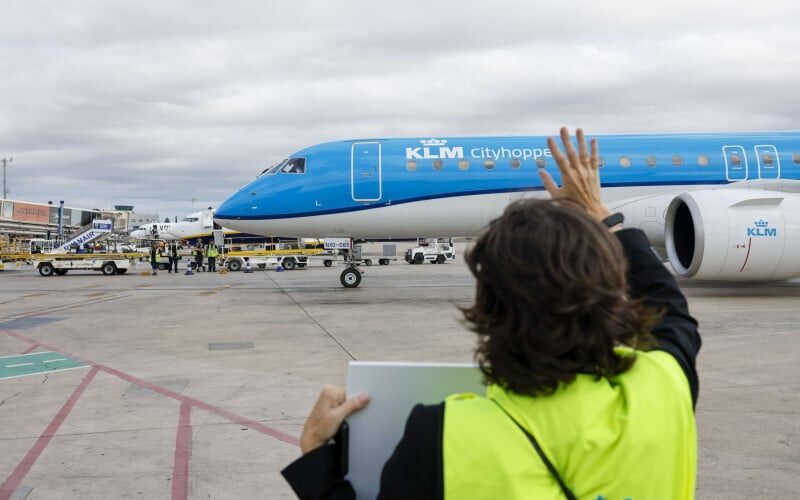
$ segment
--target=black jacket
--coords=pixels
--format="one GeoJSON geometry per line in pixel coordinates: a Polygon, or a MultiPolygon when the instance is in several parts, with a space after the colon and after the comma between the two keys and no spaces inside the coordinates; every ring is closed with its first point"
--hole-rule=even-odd
{"type": "MultiPolygon", "coordinates": [[[[628,263],[628,279],[631,297],[643,297],[648,304],[664,310],[664,316],[652,332],[657,341],[657,349],[668,352],[676,358],[689,382],[693,402],[696,403],[698,392],[698,378],[694,364],[701,345],[696,321],[689,313],[687,301],[672,276],[652,249],[644,233],[637,229],[626,229],[616,233],[623,247],[628,263]]],[[[404,434],[382,472],[379,499],[442,499],[444,490],[442,452],[443,425],[445,405],[441,403],[437,405],[418,405],[412,409],[407,421],[404,434]]],[[[323,446],[301,457],[283,470],[282,474],[301,499],[351,500],[356,497],[351,485],[338,473],[336,458],[331,446],[323,446]]]]}

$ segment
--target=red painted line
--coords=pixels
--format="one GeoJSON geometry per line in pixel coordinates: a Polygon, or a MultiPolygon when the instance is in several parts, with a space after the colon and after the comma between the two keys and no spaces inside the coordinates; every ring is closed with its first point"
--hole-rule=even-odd
{"type": "MultiPolygon", "coordinates": [[[[182,402],[186,402],[195,407],[222,417],[228,420],[279,440],[299,447],[299,439],[262,423],[236,414],[200,400],[185,396],[168,389],[143,380],[129,374],[101,364],[77,356],[58,347],[43,343],[38,343],[42,348],[61,353],[70,357],[86,363],[101,370],[134,384],[151,390],[162,395],[182,402]]],[[[24,335],[0,327],[0,330],[18,339],[31,344],[38,342],[24,335]]]]}
{"type": "Polygon", "coordinates": [[[31,352],[40,347],[40,345],[38,344],[34,344],[32,345],[20,353],[23,354],[27,354],[31,352]]]}
{"type": "Polygon", "coordinates": [[[172,481],[172,500],[186,500],[188,497],[189,463],[190,458],[192,441],[191,415],[192,405],[185,401],[181,403],[178,426],[176,434],[176,443],[172,481]]]}
{"type": "Polygon", "coordinates": [[[37,440],[29,451],[7,479],[0,487],[0,500],[8,500],[17,489],[43,451],[47,446],[52,438],[58,430],[99,370],[95,365],[87,374],[79,385],[75,390],[37,440]]]}
{"type": "Polygon", "coordinates": [[[750,237],[748,242],[748,246],[746,256],[744,262],[741,267],[739,271],[741,273],[744,269],[747,263],[748,262],[752,244],[752,237],[750,237]]]}
{"type": "Polygon", "coordinates": [[[287,443],[299,446],[299,439],[257,421],[244,417],[197,399],[182,395],[171,390],[143,380],[131,375],[101,364],[93,365],[104,371],[136,385],[149,389],[161,395],[187,403],[194,407],[220,416],[235,423],[239,424],[266,435],[287,443]]]}

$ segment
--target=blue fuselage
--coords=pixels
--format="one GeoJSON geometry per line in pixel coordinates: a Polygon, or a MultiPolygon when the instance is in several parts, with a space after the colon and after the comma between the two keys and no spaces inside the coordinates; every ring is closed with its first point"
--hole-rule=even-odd
{"type": "MultiPolygon", "coordinates": [[[[215,219],[224,226],[262,234],[287,234],[273,230],[268,221],[294,219],[368,211],[431,200],[543,190],[537,170],[544,167],[558,180],[558,171],[543,136],[514,137],[372,139],[324,143],[298,151],[281,164],[293,167],[276,168],[259,176],[232,195],[217,209],[215,219]],[[236,224],[240,221],[264,221],[264,225],[236,224]]],[[[604,188],[660,188],[665,192],[687,186],[710,187],[748,180],[800,180],[800,133],[792,132],[717,134],[609,135],[597,137],[602,161],[601,180],[604,188]]],[[[337,234],[358,233],[357,222],[347,222],[347,228],[331,227],[337,234]]],[[[323,234],[304,234],[308,236],[327,236],[323,234]]]]}

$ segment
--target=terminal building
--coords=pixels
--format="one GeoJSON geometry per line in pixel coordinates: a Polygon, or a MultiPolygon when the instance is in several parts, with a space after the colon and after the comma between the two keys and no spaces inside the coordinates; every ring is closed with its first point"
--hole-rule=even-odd
{"type": "Polygon", "coordinates": [[[69,234],[89,224],[95,219],[109,219],[113,221],[114,232],[120,234],[128,234],[129,230],[131,212],[119,210],[107,211],[96,209],[74,208],[51,203],[44,204],[10,200],[0,200],[0,234],[11,239],[30,239],[34,238],[55,239],[58,234],[60,221],[63,235],[69,234]],[[59,211],[61,215],[59,222],[59,211]]]}

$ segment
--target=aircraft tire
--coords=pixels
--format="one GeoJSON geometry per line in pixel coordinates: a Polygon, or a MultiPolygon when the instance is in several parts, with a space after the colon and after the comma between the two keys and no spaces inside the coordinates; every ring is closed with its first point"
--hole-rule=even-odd
{"type": "Polygon", "coordinates": [[[39,272],[41,276],[47,277],[51,276],[54,274],[55,270],[54,266],[50,263],[44,263],[39,266],[39,272]]]}
{"type": "Polygon", "coordinates": [[[362,279],[361,274],[355,267],[351,267],[346,269],[341,273],[340,277],[340,281],[343,287],[348,288],[354,288],[358,287],[362,279]]]}
{"type": "Polygon", "coordinates": [[[117,269],[116,265],[112,262],[107,262],[102,266],[101,270],[104,275],[111,275],[116,274],[117,270],[117,269]]]}

